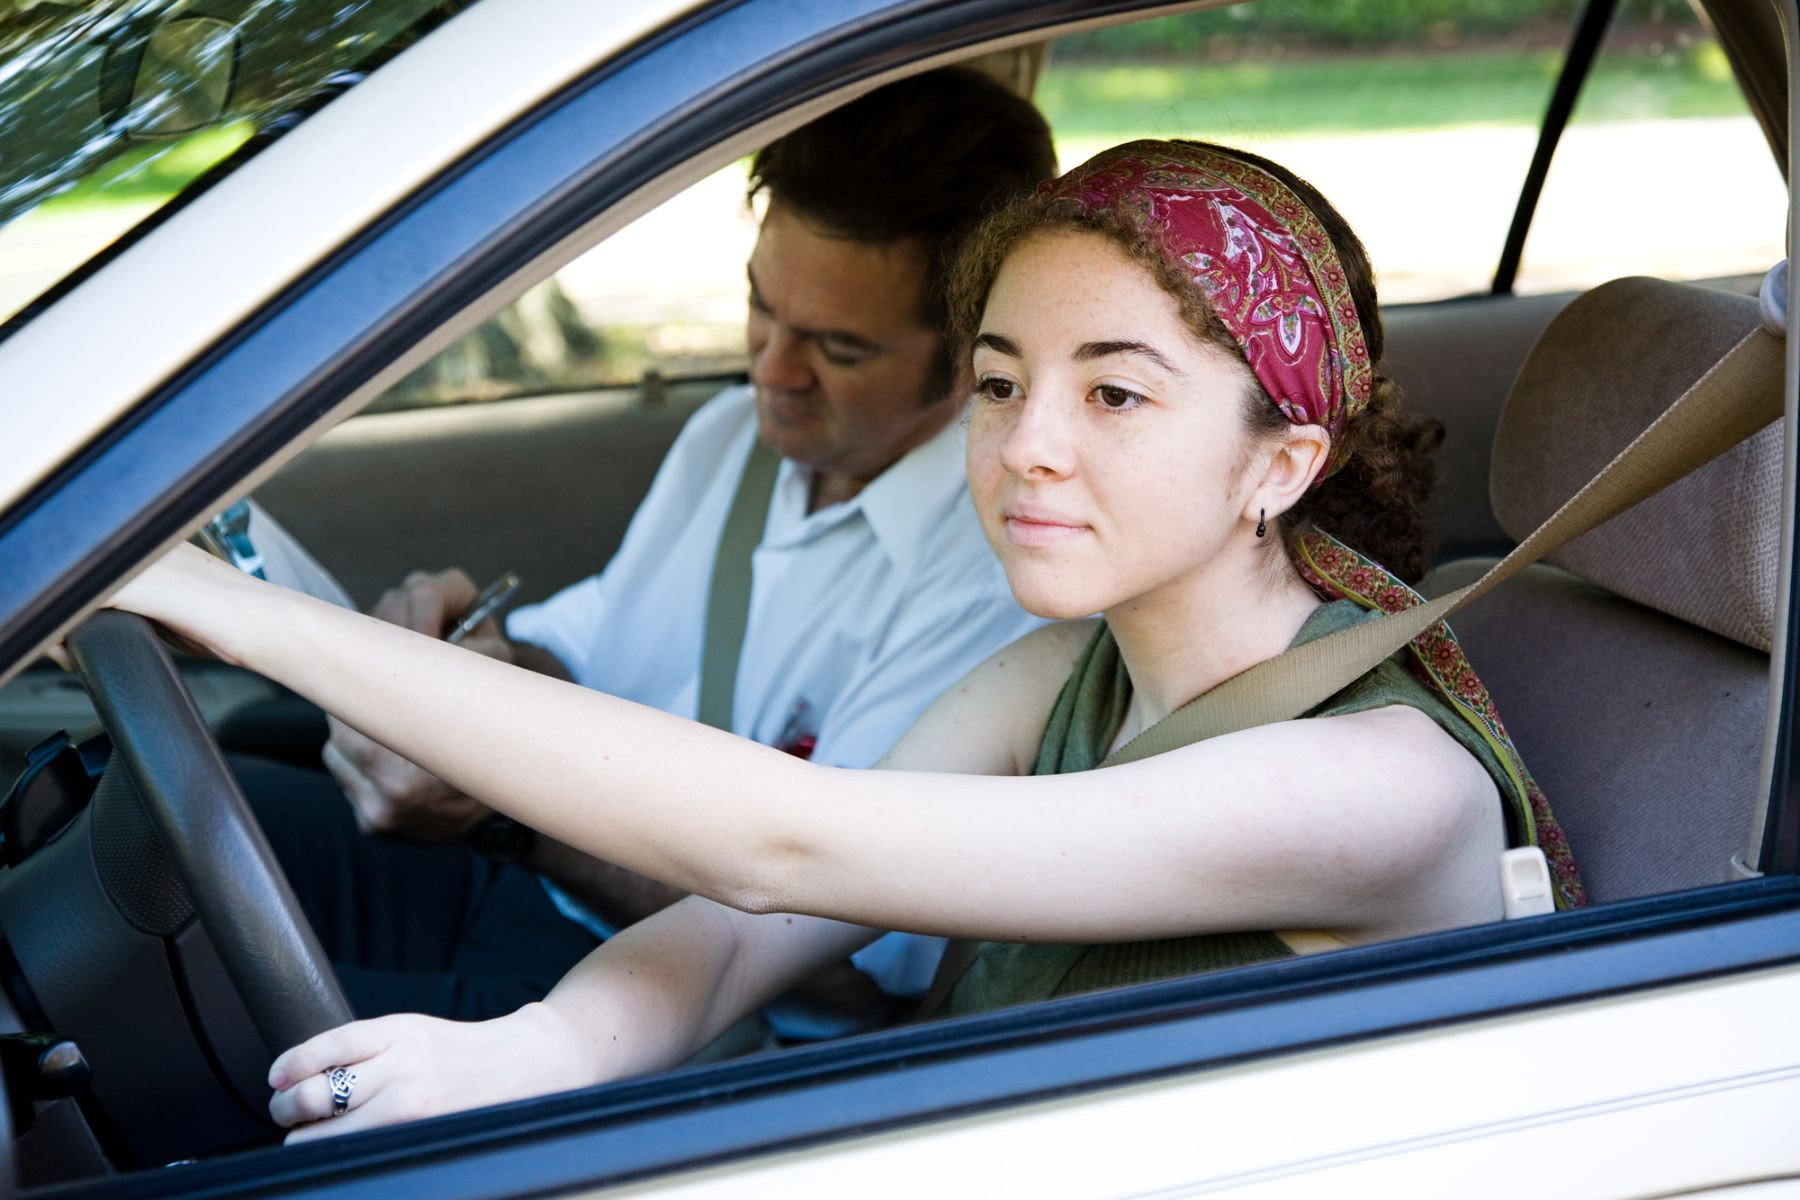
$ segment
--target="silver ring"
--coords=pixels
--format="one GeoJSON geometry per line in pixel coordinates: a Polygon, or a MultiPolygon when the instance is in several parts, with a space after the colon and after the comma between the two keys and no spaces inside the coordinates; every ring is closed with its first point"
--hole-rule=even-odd
{"type": "Polygon", "coordinates": [[[343,1066],[329,1068],[325,1073],[330,1090],[333,1117],[343,1116],[348,1110],[353,1089],[357,1079],[357,1075],[343,1066]]]}

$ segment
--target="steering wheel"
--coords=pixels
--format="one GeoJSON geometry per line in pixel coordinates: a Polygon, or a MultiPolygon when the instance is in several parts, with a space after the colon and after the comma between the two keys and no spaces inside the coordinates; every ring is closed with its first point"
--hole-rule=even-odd
{"type": "Polygon", "coordinates": [[[327,960],[221,754],[162,642],[144,618],[104,609],[88,618],[67,640],[70,655],[111,738],[115,755],[130,777],[168,861],[262,1041],[274,1054],[354,1018],[327,960]]]}

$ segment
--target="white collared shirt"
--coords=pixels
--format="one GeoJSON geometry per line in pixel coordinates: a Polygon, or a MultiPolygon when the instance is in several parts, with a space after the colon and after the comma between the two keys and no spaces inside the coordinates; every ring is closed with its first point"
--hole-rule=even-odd
{"type": "MultiPolygon", "coordinates": [[[[863,768],[876,762],[937,696],[994,651],[1044,622],[1018,608],[980,529],[965,484],[963,424],[954,420],[847,501],[807,514],[811,471],[786,460],[780,464],[762,540],[753,553],[751,598],[735,693],[733,732],[770,745],[804,732],[817,738],[813,762],[863,768]]],[[[566,588],[543,603],[516,610],[507,621],[508,635],[555,653],[580,684],[690,718],[697,713],[703,634],[713,560],[757,429],[752,390],[746,386],[724,391],[695,413],[674,443],[615,555],[601,573],[566,588]]],[[[891,994],[918,994],[926,988],[941,950],[941,939],[889,937],[872,945],[854,960],[891,994]]]]}

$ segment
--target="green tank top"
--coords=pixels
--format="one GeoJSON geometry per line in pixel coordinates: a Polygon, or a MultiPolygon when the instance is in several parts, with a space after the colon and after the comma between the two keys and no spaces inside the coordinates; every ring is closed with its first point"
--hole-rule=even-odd
{"type": "MultiPolygon", "coordinates": [[[[1082,944],[984,942],[948,997],[947,1010],[954,1015],[1287,957],[1293,951],[1271,931],[1206,934],[1126,943],[1082,944]]],[[[1115,640],[1103,622],[1076,662],[1047,723],[1033,774],[1058,774],[1092,770],[1104,760],[1123,721],[1131,695],[1130,681],[1115,640]]],[[[1346,715],[1400,703],[1421,710],[1476,757],[1506,796],[1512,784],[1494,749],[1433,690],[1418,680],[1396,655],[1307,713],[1308,718],[1346,715]]],[[[1306,620],[1291,644],[1299,646],[1380,614],[1347,599],[1319,606],[1306,620]]]]}

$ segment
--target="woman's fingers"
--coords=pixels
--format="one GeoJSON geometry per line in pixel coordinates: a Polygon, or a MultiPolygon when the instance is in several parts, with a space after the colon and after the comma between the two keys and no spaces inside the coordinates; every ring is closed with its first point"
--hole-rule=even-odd
{"type": "Polygon", "coordinates": [[[284,1052],[271,1065],[268,1082],[271,1088],[281,1092],[315,1075],[322,1077],[324,1072],[335,1066],[350,1066],[371,1058],[387,1049],[395,1036],[396,1018],[377,1018],[343,1025],[318,1035],[284,1052]]]}
{"type": "Polygon", "coordinates": [[[290,1130],[289,1140],[301,1141],[569,1088],[593,1081],[592,1071],[583,1072],[578,1043],[563,1020],[547,1018],[544,1005],[530,1005],[510,1016],[482,1022],[456,1022],[406,1013],[353,1023],[324,1033],[282,1054],[271,1068],[271,1116],[290,1130]]]}
{"type": "MultiPolygon", "coordinates": [[[[338,1066],[304,1077],[286,1089],[275,1092],[270,1101],[270,1114],[277,1123],[290,1129],[321,1121],[343,1119],[365,1108],[379,1095],[383,1074],[378,1068],[382,1055],[345,1066],[338,1066]],[[339,1095],[345,1099],[341,1114],[337,1107],[339,1095]]],[[[354,1124],[336,1132],[345,1132],[359,1126],[354,1124]]]]}
{"type": "Polygon", "coordinates": [[[285,1052],[270,1066],[269,1083],[274,1090],[269,1107],[273,1120],[290,1129],[324,1121],[346,1122],[343,1127],[329,1132],[349,1132],[381,1121],[368,1115],[352,1123],[348,1118],[366,1107],[380,1092],[384,1074],[378,1067],[407,1018],[388,1017],[348,1024],[325,1032],[285,1052]]]}
{"type": "Polygon", "coordinates": [[[323,1033],[283,1053],[271,1067],[269,1081],[274,1090],[269,1109],[275,1122],[294,1131],[290,1140],[332,1135],[424,1116],[481,1101],[479,1095],[457,1104],[452,1079],[461,1043],[478,1037],[482,1024],[467,1024],[412,1014],[400,1014],[351,1023],[323,1033]]]}
{"type": "Polygon", "coordinates": [[[328,1118],[290,1127],[284,1141],[291,1144],[357,1132],[393,1123],[397,1118],[383,1115],[379,1105],[372,1108],[360,1106],[352,1109],[339,1118],[328,1118]]]}

